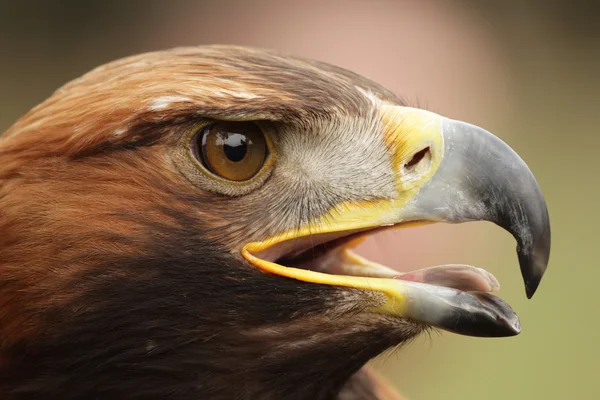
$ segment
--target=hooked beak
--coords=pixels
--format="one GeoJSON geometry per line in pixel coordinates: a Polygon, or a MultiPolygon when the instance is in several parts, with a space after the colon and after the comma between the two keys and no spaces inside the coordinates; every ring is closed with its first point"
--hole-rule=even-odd
{"type": "Polygon", "coordinates": [[[535,292],[546,270],[550,252],[550,225],[548,213],[544,198],[533,174],[525,163],[506,143],[482,128],[463,122],[442,118],[441,123],[444,142],[444,157],[433,179],[425,185],[404,210],[405,218],[416,220],[422,219],[455,223],[480,220],[493,222],[511,233],[517,241],[517,252],[527,296],[531,298],[535,292]]]}
{"type": "Polygon", "coordinates": [[[457,223],[482,220],[493,222],[511,233],[516,238],[518,258],[528,298],[533,296],[547,267],[550,250],[550,225],[546,204],[535,178],[523,160],[505,143],[484,129],[462,122],[449,119],[426,111],[390,105],[382,107],[381,117],[384,127],[384,135],[396,175],[397,196],[393,199],[341,205],[309,226],[284,233],[260,242],[249,243],[243,247],[242,254],[250,263],[267,272],[312,283],[352,287],[384,294],[385,302],[374,311],[391,314],[461,334],[477,336],[508,336],[520,333],[519,319],[507,303],[488,292],[498,289],[497,281],[487,271],[467,266],[439,266],[403,275],[355,255],[348,250],[357,238],[386,226],[406,226],[411,223],[438,222],[457,223]],[[279,263],[289,254],[297,254],[319,245],[326,249],[310,260],[311,268],[303,268],[308,264],[287,256],[287,267],[279,263]],[[304,239],[310,235],[310,246],[304,239]]]}

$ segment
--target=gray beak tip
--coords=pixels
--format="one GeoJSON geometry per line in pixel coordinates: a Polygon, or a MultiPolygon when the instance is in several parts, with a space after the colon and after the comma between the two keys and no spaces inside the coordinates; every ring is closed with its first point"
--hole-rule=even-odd
{"type": "Polygon", "coordinates": [[[543,274],[534,274],[536,275],[531,275],[526,277],[524,276],[525,289],[527,298],[531,299],[535,293],[540,283],[543,274]]]}
{"type": "Polygon", "coordinates": [[[549,244],[547,250],[543,252],[544,256],[541,260],[537,257],[532,257],[524,255],[520,250],[518,254],[520,266],[525,285],[526,294],[528,299],[531,299],[535,293],[547,268],[549,252],[549,244]]]}
{"type": "Polygon", "coordinates": [[[472,293],[478,299],[493,316],[494,324],[494,328],[487,331],[487,335],[482,334],[479,336],[498,337],[507,337],[519,335],[521,331],[521,326],[519,317],[505,301],[500,298],[488,293],[472,293]]]}
{"type": "Polygon", "coordinates": [[[498,297],[488,293],[476,292],[465,292],[457,296],[457,306],[454,311],[453,315],[453,319],[451,323],[442,323],[442,328],[459,334],[478,337],[509,337],[518,335],[521,331],[521,326],[519,318],[510,306],[505,301],[498,297]]]}
{"type": "Polygon", "coordinates": [[[528,299],[531,299],[535,293],[539,284],[539,280],[536,282],[532,281],[534,280],[528,280],[530,281],[526,281],[525,284],[526,295],[528,299]]]}
{"type": "MultiPolygon", "coordinates": [[[[550,255],[551,239],[550,225],[548,212],[544,201],[533,202],[529,216],[534,222],[525,228],[533,240],[527,242],[525,246],[520,239],[524,236],[518,232],[522,229],[513,229],[513,233],[518,242],[517,251],[520,266],[525,285],[526,294],[528,299],[531,299],[535,293],[547,269],[550,255]]],[[[538,198],[543,199],[540,193],[538,198]]]]}

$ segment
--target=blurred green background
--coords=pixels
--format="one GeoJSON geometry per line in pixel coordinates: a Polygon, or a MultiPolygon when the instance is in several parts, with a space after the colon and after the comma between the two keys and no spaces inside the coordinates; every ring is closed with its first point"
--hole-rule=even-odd
{"type": "Polygon", "coordinates": [[[0,2],[0,132],[61,85],[100,64],[129,54],[184,45],[227,43],[272,48],[336,64],[362,74],[389,87],[412,104],[485,127],[507,141],[527,161],[537,177],[548,202],[553,232],[553,247],[548,271],[534,299],[526,300],[511,237],[492,225],[479,223],[456,226],[436,226],[386,233],[369,240],[359,252],[404,271],[440,263],[470,263],[491,270],[503,284],[501,294],[521,316],[523,334],[510,339],[478,339],[443,333],[423,337],[406,347],[383,355],[373,363],[410,399],[600,399],[600,357],[598,303],[595,293],[600,276],[594,245],[597,235],[600,158],[598,154],[600,117],[600,8],[591,1],[403,1],[399,0],[279,1],[220,0],[187,2],[131,1],[93,1],[0,2]]]}

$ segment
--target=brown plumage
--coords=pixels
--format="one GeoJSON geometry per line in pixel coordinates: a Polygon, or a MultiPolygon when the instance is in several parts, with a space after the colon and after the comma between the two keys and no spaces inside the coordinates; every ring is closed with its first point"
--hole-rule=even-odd
{"type": "MultiPolygon", "coordinates": [[[[271,279],[228,255],[214,254],[215,250],[235,248],[239,237],[278,227],[254,226],[258,200],[237,205],[238,199],[224,198],[197,189],[178,173],[166,155],[179,138],[192,124],[204,118],[265,119],[294,123],[329,114],[361,113],[367,100],[352,87],[358,83],[392,99],[391,94],[354,74],[329,66],[247,49],[211,47],[147,54],[122,60],[99,68],[59,89],[53,96],[27,114],[4,134],[0,143],[0,277],[0,386],[5,398],[106,398],[110,397],[173,398],[257,398],[312,398],[329,398],[362,363],[398,340],[383,338],[378,347],[349,362],[338,378],[318,370],[313,359],[325,344],[316,339],[312,351],[308,342],[298,356],[306,358],[306,365],[283,357],[281,362],[269,361],[276,353],[294,351],[284,346],[296,336],[307,337],[313,325],[330,344],[344,323],[343,318],[332,325],[317,312],[338,293],[333,288],[308,285],[283,279],[274,281],[272,299],[266,302],[246,293],[256,288],[256,297],[266,298],[271,279]],[[302,374],[322,387],[303,387],[302,380],[290,379],[286,387],[277,382],[277,372],[305,368],[302,374]],[[239,299],[219,299],[219,289],[227,291],[228,280],[239,299]],[[201,325],[202,318],[223,318],[222,326],[201,325]],[[193,375],[206,376],[207,383],[186,382],[193,375]],[[188,324],[180,319],[203,313],[207,314],[188,324]],[[186,357],[170,366],[168,357],[186,357]],[[242,312],[256,300],[258,309],[242,312]],[[199,351],[199,368],[193,360],[193,352],[199,351]],[[195,276],[199,281],[177,285],[195,276]],[[218,277],[225,287],[214,289],[218,277]],[[335,378],[330,387],[320,381],[335,378]],[[231,352],[219,353],[219,349],[232,347],[231,352]],[[205,359],[214,351],[215,361],[205,359]],[[138,371],[135,364],[148,364],[138,371]],[[263,365],[272,371],[260,371],[263,365]]],[[[340,347],[326,358],[345,357],[348,350],[340,336],[340,347]]]]}
{"type": "MultiPolygon", "coordinates": [[[[399,173],[390,167],[397,146],[419,158],[403,164],[413,180],[430,176],[413,166],[432,153],[431,166],[438,168],[435,142],[423,150],[406,121],[399,123],[410,131],[392,146],[384,140],[386,129],[380,119],[381,110],[402,105],[391,92],[353,73],[325,64],[248,48],[217,46],[181,49],[140,55],[104,65],[63,87],[16,122],[0,139],[0,397],[4,399],[166,399],[393,399],[396,395],[368,370],[360,370],[370,358],[419,334],[427,324],[387,312],[373,312],[388,303],[384,292],[343,285],[318,284],[265,273],[241,256],[243,246],[318,223],[320,218],[336,218],[338,206],[346,204],[379,204],[395,198],[399,173]],[[272,134],[272,167],[251,184],[236,184],[216,179],[195,163],[186,138],[217,121],[257,121],[272,134]]],[[[303,258],[284,254],[295,266],[307,261],[303,258]]],[[[315,246],[312,260],[322,250],[315,246]]]]}

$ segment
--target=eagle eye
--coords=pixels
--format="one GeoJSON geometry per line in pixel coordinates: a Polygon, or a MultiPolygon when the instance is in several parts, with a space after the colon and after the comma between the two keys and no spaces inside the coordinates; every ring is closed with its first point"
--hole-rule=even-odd
{"type": "Polygon", "coordinates": [[[218,177],[232,181],[247,181],[256,175],[265,164],[269,152],[266,138],[261,128],[255,122],[217,122],[201,129],[195,134],[191,142],[192,150],[195,158],[209,171],[218,177]]]}

